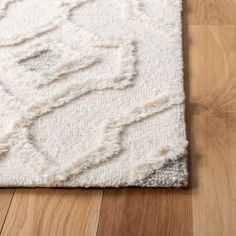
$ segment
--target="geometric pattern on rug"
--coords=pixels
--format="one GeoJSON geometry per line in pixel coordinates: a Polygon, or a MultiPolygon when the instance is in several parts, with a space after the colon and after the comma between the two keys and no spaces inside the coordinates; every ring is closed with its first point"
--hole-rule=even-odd
{"type": "Polygon", "coordinates": [[[124,0],[70,0],[47,1],[27,0],[3,0],[0,4],[0,111],[1,115],[0,152],[0,186],[25,186],[102,187],[106,186],[179,187],[187,185],[187,175],[186,152],[187,144],[185,131],[184,110],[183,71],[181,25],[181,0],[156,1],[124,0]],[[56,142],[60,143],[64,139],[51,133],[49,123],[53,122],[53,115],[58,114],[57,124],[77,108],[81,117],[85,110],[92,113],[93,120],[83,116],[86,121],[67,118],[72,124],[81,123],[80,128],[91,122],[93,127],[85,130],[92,133],[95,141],[91,141],[85,131],[76,132],[75,138],[69,136],[74,127],[68,127],[68,135],[63,124],[59,132],[66,137],[72,148],[71,154],[65,155],[68,144],[61,143],[61,156],[57,152],[59,145],[50,146],[50,135],[56,138],[56,142]],[[140,134],[145,134],[150,139],[149,144],[144,144],[144,140],[138,140],[137,154],[127,153],[129,145],[133,147],[140,128],[140,134]],[[146,44],[151,45],[155,37],[160,44],[156,54],[152,49],[145,50],[146,44]],[[46,138],[46,149],[36,139],[45,139],[42,135],[45,129],[49,134],[46,138]],[[154,14],[161,8],[158,17],[152,16],[152,6],[156,7],[154,14]],[[144,130],[147,126],[151,130],[156,129],[156,133],[149,134],[144,130]],[[101,110],[92,112],[93,108],[101,105],[101,110]],[[39,122],[44,128],[35,128],[39,122]],[[151,66],[146,70],[142,63],[151,66]],[[115,27],[108,31],[114,21],[115,27]],[[76,146],[81,141],[81,150],[76,146]],[[133,129],[130,140],[128,133],[133,129]],[[102,109],[102,104],[110,106],[102,109]],[[144,124],[148,121],[153,122],[149,125],[144,124]],[[154,66],[156,60],[158,71],[154,66]],[[85,142],[81,136],[86,137],[85,142]],[[97,113],[100,118],[95,118],[97,113]],[[50,122],[44,122],[47,118],[50,122]],[[50,154],[51,149],[55,153],[50,154]],[[68,112],[64,111],[67,106],[68,112]],[[94,14],[98,14],[95,19],[94,14]]]}

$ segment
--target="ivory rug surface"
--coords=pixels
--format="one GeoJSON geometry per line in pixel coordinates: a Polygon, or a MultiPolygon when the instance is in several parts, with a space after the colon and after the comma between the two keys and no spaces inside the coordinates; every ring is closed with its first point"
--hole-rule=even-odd
{"type": "Polygon", "coordinates": [[[182,7],[182,0],[0,0],[0,186],[31,186],[100,187],[111,186],[176,187],[187,186],[186,148],[187,144],[185,131],[184,106],[181,11],[182,7]]]}

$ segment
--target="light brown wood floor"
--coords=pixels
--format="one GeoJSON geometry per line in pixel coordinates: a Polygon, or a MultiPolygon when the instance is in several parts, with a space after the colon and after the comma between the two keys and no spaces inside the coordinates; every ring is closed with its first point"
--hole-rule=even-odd
{"type": "Polygon", "coordinates": [[[2,236],[61,236],[73,235],[86,236],[169,236],[236,236],[236,0],[185,0],[184,21],[185,79],[187,98],[188,135],[190,142],[189,155],[191,182],[189,189],[133,189],[81,190],[41,189],[0,189],[0,227],[2,236]]]}

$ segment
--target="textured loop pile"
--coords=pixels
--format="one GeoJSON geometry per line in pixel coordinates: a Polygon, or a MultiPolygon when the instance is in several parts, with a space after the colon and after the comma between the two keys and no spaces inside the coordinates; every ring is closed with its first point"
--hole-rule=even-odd
{"type": "Polygon", "coordinates": [[[3,0],[0,4],[0,186],[92,187],[123,186],[158,187],[181,187],[187,185],[187,177],[186,150],[187,146],[184,115],[184,105],[181,13],[182,7],[181,0],[28,0],[3,0]]]}

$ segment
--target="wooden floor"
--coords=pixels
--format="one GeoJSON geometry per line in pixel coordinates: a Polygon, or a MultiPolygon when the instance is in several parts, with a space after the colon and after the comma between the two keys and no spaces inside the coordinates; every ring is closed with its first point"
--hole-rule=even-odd
{"type": "Polygon", "coordinates": [[[6,236],[65,236],[69,235],[88,236],[188,236],[236,236],[236,0],[184,0],[184,38],[185,60],[185,83],[187,98],[188,137],[190,141],[189,154],[191,181],[189,189],[133,189],[81,190],[40,189],[0,189],[0,223],[1,235],[6,236]]]}

